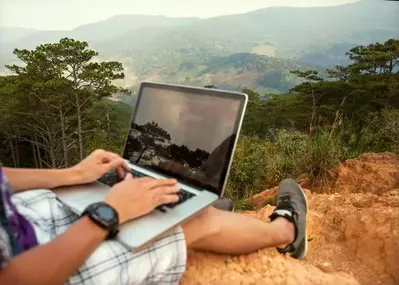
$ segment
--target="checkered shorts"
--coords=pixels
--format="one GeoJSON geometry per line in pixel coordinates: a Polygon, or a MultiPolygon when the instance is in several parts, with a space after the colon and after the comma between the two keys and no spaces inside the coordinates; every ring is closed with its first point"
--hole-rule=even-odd
{"type": "MultiPolygon", "coordinates": [[[[104,285],[135,284],[177,284],[186,268],[186,244],[182,229],[177,227],[166,236],[139,252],[133,253],[116,241],[105,241],[99,246],[78,270],[69,279],[66,284],[72,285],[83,284],[104,285]]],[[[68,229],[71,224],[78,219],[78,216],[60,203],[51,191],[43,190],[36,190],[15,194],[12,198],[20,213],[26,217],[33,225],[40,244],[47,243],[68,229]]]]}

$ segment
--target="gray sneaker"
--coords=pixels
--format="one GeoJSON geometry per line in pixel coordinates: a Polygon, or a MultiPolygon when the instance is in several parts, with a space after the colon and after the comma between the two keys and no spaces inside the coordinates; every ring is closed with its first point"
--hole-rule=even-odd
{"type": "Polygon", "coordinates": [[[289,253],[293,258],[302,259],[306,256],[308,244],[307,233],[307,218],[308,206],[305,194],[301,187],[293,180],[289,179],[285,179],[280,184],[276,196],[276,207],[269,219],[272,221],[278,217],[283,217],[294,224],[295,230],[295,237],[294,241],[283,249],[277,248],[280,253],[289,253]]]}

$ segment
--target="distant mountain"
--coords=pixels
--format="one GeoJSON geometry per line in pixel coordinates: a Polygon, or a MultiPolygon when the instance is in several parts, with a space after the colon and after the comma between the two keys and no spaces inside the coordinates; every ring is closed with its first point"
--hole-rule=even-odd
{"type": "MultiPolygon", "coordinates": [[[[3,51],[11,46],[19,48],[33,48],[39,44],[46,43],[55,42],[64,37],[70,37],[75,39],[88,41],[90,43],[101,41],[111,40],[129,32],[133,32],[137,29],[144,27],[173,27],[196,22],[200,20],[196,18],[170,18],[163,16],[131,15],[117,15],[106,20],[90,24],[83,25],[69,31],[65,31],[61,30],[57,31],[45,31],[21,30],[19,34],[25,33],[25,37],[21,36],[17,36],[13,41],[9,40],[4,42],[9,44],[2,48],[3,51]]],[[[12,34],[14,33],[15,28],[0,28],[0,36],[12,34]]]]}
{"type": "MultiPolygon", "coordinates": [[[[239,53],[223,57],[213,57],[208,61],[199,66],[192,65],[188,64],[179,71],[173,71],[156,69],[149,75],[144,74],[135,78],[134,82],[138,85],[142,81],[149,81],[168,82],[198,86],[213,85],[219,88],[231,90],[240,90],[246,88],[254,89],[262,93],[271,93],[276,94],[286,92],[291,88],[300,82],[298,78],[290,73],[291,70],[298,69],[304,69],[315,68],[308,65],[302,64],[297,61],[291,60],[283,59],[250,53],[239,53]]],[[[133,92],[137,89],[135,84],[130,88],[133,92]]]]}
{"type": "Polygon", "coordinates": [[[6,43],[10,42],[14,42],[28,36],[30,34],[35,32],[35,30],[15,27],[0,27],[0,43],[6,44],[6,43]]]}
{"type": "MultiPolygon", "coordinates": [[[[102,60],[119,60],[125,65],[126,80],[122,83],[125,87],[134,85],[141,79],[160,79],[176,81],[187,78],[192,82],[199,79],[227,81],[232,80],[227,74],[227,69],[234,73],[230,67],[214,66],[212,72],[209,67],[212,62],[224,64],[224,60],[252,60],[259,57],[241,56],[249,53],[292,60],[289,64],[320,67],[326,68],[336,64],[344,64],[348,61],[344,55],[352,46],[386,40],[390,38],[399,38],[399,4],[393,1],[379,1],[367,0],[339,6],[303,8],[285,7],[273,7],[243,14],[218,17],[208,19],[186,18],[177,19],[159,16],[124,15],[116,16],[104,21],[82,26],[70,31],[45,31],[30,33],[26,36],[4,44],[0,43],[0,64],[8,62],[13,48],[34,48],[37,44],[57,41],[64,36],[88,41],[91,47],[98,51],[102,60]],[[223,73],[226,77],[214,76],[223,73]]],[[[265,81],[278,80],[280,71],[287,69],[272,65],[275,72],[265,81]]],[[[282,91],[287,88],[272,82],[265,87],[282,91]]],[[[252,82],[249,78],[248,84],[260,87],[258,78],[252,82]]]]}

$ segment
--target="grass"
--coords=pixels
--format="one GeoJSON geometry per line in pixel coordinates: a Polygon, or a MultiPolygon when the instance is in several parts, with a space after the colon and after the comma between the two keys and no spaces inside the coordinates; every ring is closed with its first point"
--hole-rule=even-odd
{"type": "MultiPolygon", "coordinates": [[[[276,136],[274,140],[254,137],[241,137],[238,144],[226,191],[226,198],[232,199],[236,204],[238,209],[252,209],[254,207],[243,201],[264,190],[278,185],[280,181],[286,178],[296,178],[304,174],[309,177],[311,183],[315,188],[320,189],[328,187],[335,181],[337,174],[337,167],[339,163],[343,158],[343,149],[339,139],[335,137],[330,137],[329,133],[321,131],[311,137],[306,134],[296,131],[281,130],[276,136]]],[[[266,204],[275,205],[274,198],[263,202],[266,204]]]]}

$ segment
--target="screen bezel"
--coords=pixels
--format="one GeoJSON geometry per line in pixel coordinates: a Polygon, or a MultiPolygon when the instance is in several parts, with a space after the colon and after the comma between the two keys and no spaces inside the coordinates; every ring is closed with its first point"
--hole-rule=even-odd
{"type": "MultiPolygon", "coordinates": [[[[223,196],[226,186],[238,139],[245,113],[248,100],[247,94],[239,92],[209,88],[198,87],[174,84],[151,82],[142,82],[140,85],[139,91],[133,111],[125,141],[123,155],[124,156],[126,150],[126,146],[132,123],[135,123],[138,110],[140,106],[140,102],[145,88],[154,88],[180,92],[190,93],[198,95],[205,94],[209,96],[214,96],[222,98],[227,98],[239,101],[239,107],[237,112],[237,116],[232,134],[236,136],[229,146],[229,152],[230,152],[228,160],[223,167],[219,184],[221,188],[215,189],[216,193],[197,184],[193,183],[187,184],[199,190],[207,190],[221,197],[223,196]]],[[[163,173],[154,169],[148,169],[157,174],[165,176],[165,173],[163,173]]],[[[130,163],[135,164],[129,160],[130,163]]]]}

